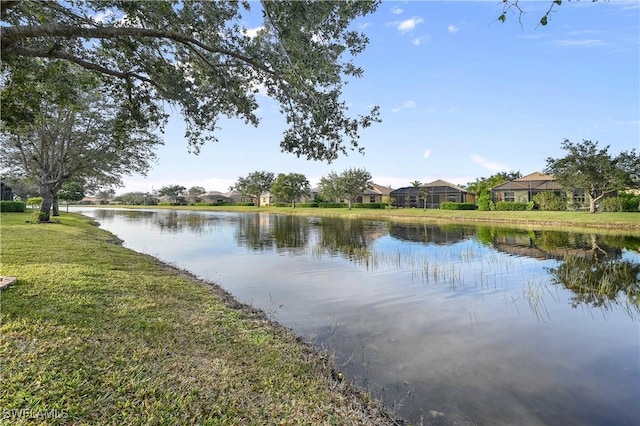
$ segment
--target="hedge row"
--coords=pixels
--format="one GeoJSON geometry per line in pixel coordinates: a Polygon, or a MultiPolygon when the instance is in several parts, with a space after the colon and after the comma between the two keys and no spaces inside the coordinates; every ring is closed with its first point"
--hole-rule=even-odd
{"type": "Polygon", "coordinates": [[[3,212],[24,212],[26,208],[26,204],[24,202],[18,201],[0,201],[0,211],[3,212]]]}
{"type": "Polygon", "coordinates": [[[495,205],[494,209],[498,211],[524,211],[528,209],[530,203],[518,202],[498,201],[495,205]]]}
{"type": "Polygon", "coordinates": [[[440,204],[440,208],[446,210],[473,210],[478,209],[476,205],[472,203],[447,202],[443,202],[440,204]]]}

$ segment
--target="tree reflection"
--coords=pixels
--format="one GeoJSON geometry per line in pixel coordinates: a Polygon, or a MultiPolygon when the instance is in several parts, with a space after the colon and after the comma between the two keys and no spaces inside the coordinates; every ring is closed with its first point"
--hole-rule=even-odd
{"type": "Polygon", "coordinates": [[[256,214],[257,215],[240,215],[239,217],[236,238],[239,244],[254,250],[258,250],[262,251],[275,249],[279,251],[297,249],[305,247],[307,243],[309,234],[308,225],[305,219],[297,216],[256,214]]]}
{"type": "Polygon", "coordinates": [[[621,302],[625,303],[627,308],[640,314],[640,264],[627,260],[605,258],[599,250],[595,250],[592,257],[584,257],[570,256],[565,258],[564,262],[557,267],[549,269],[554,284],[558,284],[573,292],[572,306],[576,307],[582,304],[597,308],[611,309],[612,305],[617,305],[621,302]]]}
{"type": "Polygon", "coordinates": [[[370,249],[370,245],[372,241],[382,236],[387,234],[386,223],[366,221],[355,219],[348,220],[337,218],[323,218],[318,222],[322,231],[319,237],[318,251],[333,254],[341,254],[352,260],[365,261],[371,256],[370,249]]]}

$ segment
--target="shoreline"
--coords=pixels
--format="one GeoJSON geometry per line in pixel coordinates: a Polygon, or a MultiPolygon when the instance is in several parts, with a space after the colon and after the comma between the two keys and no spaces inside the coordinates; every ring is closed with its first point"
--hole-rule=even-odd
{"type": "Polygon", "coordinates": [[[242,303],[219,285],[149,255],[125,248],[114,235],[98,227],[93,219],[76,213],[62,213],[58,223],[40,224],[25,223],[26,213],[2,213],[2,274],[18,277],[16,283],[0,292],[0,315],[4,344],[1,348],[3,391],[0,403],[13,424],[29,424],[32,413],[53,413],[66,422],[87,424],[118,420],[122,424],[159,421],[168,423],[283,424],[406,425],[382,401],[361,389],[338,370],[332,355],[249,304],[242,303]]]}

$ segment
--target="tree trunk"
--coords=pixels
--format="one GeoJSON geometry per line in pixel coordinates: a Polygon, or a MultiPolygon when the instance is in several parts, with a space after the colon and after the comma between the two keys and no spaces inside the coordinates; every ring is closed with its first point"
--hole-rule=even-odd
{"type": "Polygon", "coordinates": [[[348,210],[351,210],[352,208],[352,204],[350,198],[348,201],[348,210]]]}
{"type": "Polygon", "coordinates": [[[53,212],[52,215],[55,216],[59,216],[59,202],[57,198],[57,197],[54,196],[52,207],[53,212]]]}
{"type": "Polygon", "coordinates": [[[46,186],[41,188],[42,203],[40,207],[40,211],[38,219],[38,223],[44,223],[49,222],[50,218],[50,211],[54,201],[54,197],[51,191],[46,186]]]}

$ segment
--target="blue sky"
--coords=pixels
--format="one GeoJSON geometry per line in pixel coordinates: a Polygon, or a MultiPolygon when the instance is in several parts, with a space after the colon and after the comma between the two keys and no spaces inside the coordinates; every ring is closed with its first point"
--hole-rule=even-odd
{"type": "MultiPolygon", "coordinates": [[[[172,119],[164,134],[165,144],[157,150],[159,160],[146,176],[125,176],[125,186],[117,190],[118,194],[131,191],[151,191],[166,185],[201,186],[208,190],[226,191],[239,178],[259,169],[279,173],[304,173],[313,186],[330,171],[340,172],[350,167],[367,168],[376,183],[396,188],[409,185],[413,181],[429,182],[440,178],[460,185],[503,171],[519,171],[524,175],[544,169],[547,157],[559,158],[565,155],[560,146],[565,138],[577,143],[586,138],[610,146],[611,154],[640,147],[640,1],[613,1],[603,2],[563,2],[544,27],[536,25],[551,1],[521,2],[526,14],[519,25],[517,15],[509,15],[505,24],[496,21],[502,10],[499,1],[383,1],[376,12],[353,23],[371,38],[367,50],[354,61],[365,70],[364,76],[348,84],[344,95],[353,115],[366,112],[371,105],[380,105],[382,121],[363,132],[360,139],[366,154],[354,152],[331,163],[308,161],[280,151],[279,142],[285,125],[273,101],[261,98],[261,124],[257,129],[238,120],[222,120],[218,143],[206,145],[198,156],[189,153],[178,115],[172,119]]],[[[259,21],[246,23],[247,29],[259,26],[259,21]]]]}

